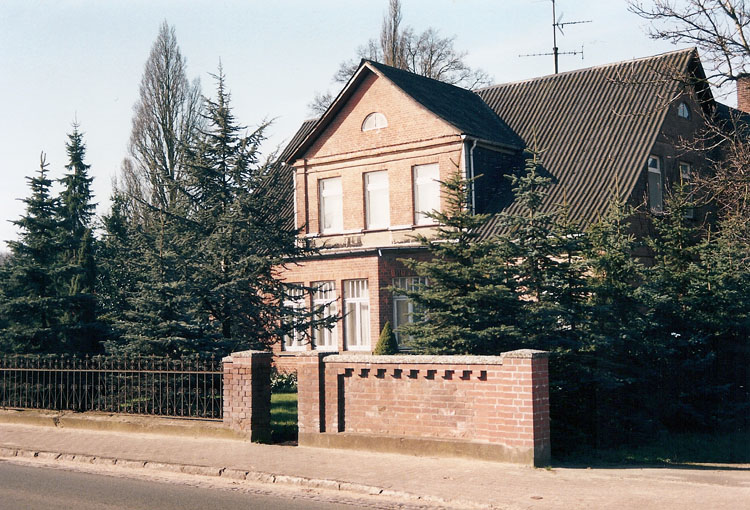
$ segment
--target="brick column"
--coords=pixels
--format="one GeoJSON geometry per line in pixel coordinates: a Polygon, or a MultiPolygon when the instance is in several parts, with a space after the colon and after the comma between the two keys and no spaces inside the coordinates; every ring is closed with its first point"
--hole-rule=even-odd
{"type": "Polygon", "coordinates": [[[270,380],[272,353],[261,351],[242,351],[223,358],[223,423],[234,430],[247,433],[252,441],[265,442],[270,441],[270,409],[271,391],[270,380]]]}
{"type": "Polygon", "coordinates": [[[514,398],[509,410],[517,427],[518,435],[518,446],[533,447],[533,463],[537,466],[549,465],[551,454],[549,400],[548,351],[527,350],[509,351],[502,354],[503,360],[503,366],[514,398]]]}
{"type": "Polygon", "coordinates": [[[317,434],[325,431],[325,395],[324,368],[323,359],[328,353],[312,352],[307,353],[296,356],[298,383],[298,425],[300,439],[306,434],[317,434]]]}

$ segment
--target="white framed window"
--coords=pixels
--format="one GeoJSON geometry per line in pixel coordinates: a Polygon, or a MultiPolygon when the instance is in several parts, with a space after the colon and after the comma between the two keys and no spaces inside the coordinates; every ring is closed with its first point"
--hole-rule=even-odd
{"type": "Polygon", "coordinates": [[[690,117],[690,110],[686,103],[685,102],[681,102],[678,106],[677,112],[678,116],[682,118],[689,119],[690,117]]]}
{"type": "MultiPolygon", "coordinates": [[[[408,346],[410,338],[402,333],[397,332],[399,327],[414,322],[415,314],[419,314],[419,309],[409,297],[394,291],[393,302],[393,327],[399,346],[408,346]]],[[[427,279],[424,277],[399,277],[393,279],[393,288],[412,291],[417,289],[418,287],[427,285],[427,279]]]]}
{"type": "Polygon", "coordinates": [[[364,174],[365,197],[366,225],[366,229],[384,229],[390,227],[389,200],[389,180],[387,171],[377,171],[364,174]]]}
{"type": "MultiPolygon", "coordinates": [[[[692,180],[692,169],[690,163],[680,162],[679,164],[681,184],[682,184],[684,192],[689,200],[692,200],[693,187],[691,182],[692,180]]],[[[685,218],[693,219],[695,215],[694,207],[687,207],[685,210],[685,218]]]]}
{"type": "Polygon", "coordinates": [[[414,200],[414,221],[415,225],[432,224],[436,222],[424,213],[440,210],[440,197],[439,164],[429,164],[427,165],[418,165],[413,168],[414,200]]]}
{"type": "Polygon", "coordinates": [[[320,226],[321,233],[337,233],[343,231],[343,210],[342,187],[341,177],[319,179],[320,226]]]}
{"type": "Polygon", "coordinates": [[[373,112],[366,116],[362,124],[361,129],[363,132],[380,129],[387,127],[388,123],[386,117],[382,113],[378,112],[373,112]]]}
{"type": "Polygon", "coordinates": [[[663,176],[660,157],[651,155],[648,159],[648,186],[649,208],[652,213],[659,213],[663,212],[663,176]]]}
{"type": "MultiPolygon", "coordinates": [[[[313,293],[312,303],[314,310],[320,310],[316,315],[316,319],[323,319],[337,316],[337,295],[334,281],[313,282],[312,286],[316,289],[313,293]]],[[[313,329],[313,346],[316,350],[327,351],[334,351],[338,349],[338,325],[336,322],[331,330],[323,326],[319,326],[313,329]]]]}
{"type": "MultiPolygon", "coordinates": [[[[290,288],[287,299],[283,303],[284,309],[284,319],[289,327],[294,327],[303,320],[302,316],[305,308],[305,293],[304,289],[298,288],[290,288]]],[[[298,329],[293,329],[284,336],[284,350],[289,351],[295,351],[306,350],[303,332],[298,329]]],[[[294,285],[302,285],[300,284],[291,284],[294,285]]]]}
{"type": "Polygon", "coordinates": [[[344,311],[344,329],[346,348],[348,350],[363,350],[367,351],[371,350],[370,331],[369,292],[368,283],[368,279],[357,279],[343,281],[344,291],[343,301],[344,311]]]}

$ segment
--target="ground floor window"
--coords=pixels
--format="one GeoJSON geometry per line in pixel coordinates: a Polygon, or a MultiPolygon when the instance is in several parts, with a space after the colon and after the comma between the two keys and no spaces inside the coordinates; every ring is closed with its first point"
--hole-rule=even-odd
{"type": "MultiPolygon", "coordinates": [[[[290,288],[287,299],[283,303],[285,309],[284,320],[289,327],[295,327],[303,321],[305,305],[305,293],[303,288],[290,288]]],[[[303,330],[295,328],[284,336],[284,349],[288,351],[306,350],[306,344],[303,330]]],[[[294,285],[302,285],[300,284],[291,284],[294,285]]]]}
{"type": "MultiPolygon", "coordinates": [[[[393,298],[393,325],[396,337],[400,346],[404,347],[408,347],[410,338],[406,335],[397,331],[399,327],[413,322],[419,311],[412,300],[395,290],[393,298]]],[[[427,284],[426,278],[422,277],[400,277],[393,279],[393,287],[396,289],[411,291],[427,284]]]]}
{"type": "Polygon", "coordinates": [[[369,291],[367,279],[357,279],[343,281],[344,291],[344,297],[343,301],[344,311],[344,327],[346,347],[349,350],[371,350],[370,331],[369,291]]]}
{"type": "MultiPolygon", "coordinates": [[[[319,311],[316,315],[316,319],[320,320],[337,315],[337,295],[334,281],[324,281],[311,284],[314,289],[312,304],[314,309],[319,311]]],[[[336,323],[332,329],[322,326],[317,327],[313,329],[313,345],[316,350],[329,351],[337,350],[338,346],[338,326],[336,323]]]]}

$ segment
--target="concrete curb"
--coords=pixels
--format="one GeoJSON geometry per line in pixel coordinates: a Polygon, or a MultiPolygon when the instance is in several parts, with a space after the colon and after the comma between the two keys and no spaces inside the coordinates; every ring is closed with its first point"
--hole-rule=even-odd
{"type": "Polygon", "coordinates": [[[84,430],[112,431],[130,433],[145,433],[187,437],[244,440],[249,440],[249,436],[223,426],[220,422],[196,419],[177,419],[148,416],[126,415],[98,412],[77,413],[69,412],[52,413],[29,410],[18,410],[0,409],[0,423],[10,424],[54,427],[84,430]]]}
{"type": "Polygon", "coordinates": [[[45,461],[108,465],[130,469],[140,469],[178,473],[201,476],[219,477],[234,480],[293,486],[299,488],[331,490],[356,495],[378,496],[416,503],[476,509],[492,509],[492,506],[459,500],[450,500],[426,495],[422,496],[406,492],[393,490],[362,484],[326,479],[320,479],[231,468],[222,468],[206,466],[124,459],[108,457],[65,453],[10,447],[0,447],[0,458],[10,458],[37,459],[45,461]]]}

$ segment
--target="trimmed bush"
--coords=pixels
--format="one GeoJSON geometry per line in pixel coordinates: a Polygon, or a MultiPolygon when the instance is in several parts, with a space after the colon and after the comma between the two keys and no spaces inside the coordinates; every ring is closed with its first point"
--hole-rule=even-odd
{"type": "Polygon", "coordinates": [[[390,322],[386,322],[381,333],[373,354],[380,355],[386,355],[397,354],[399,350],[397,341],[392,329],[390,322]]]}

